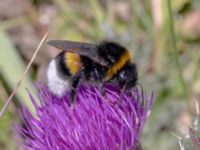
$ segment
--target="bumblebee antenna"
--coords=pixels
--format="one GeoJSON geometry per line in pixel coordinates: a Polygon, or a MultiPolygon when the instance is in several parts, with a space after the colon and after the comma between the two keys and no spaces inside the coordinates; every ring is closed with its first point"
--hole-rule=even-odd
{"type": "Polygon", "coordinates": [[[21,83],[23,80],[25,76],[29,70],[38,53],[42,45],[46,39],[48,35],[48,31],[43,37],[34,53],[31,59],[26,68],[21,77],[17,83],[13,91],[10,95],[6,102],[5,103],[1,111],[0,112],[0,118],[3,116],[7,109],[9,105],[12,100],[13,97],[16,93],[18,88],[20,87],[21,83]]]}

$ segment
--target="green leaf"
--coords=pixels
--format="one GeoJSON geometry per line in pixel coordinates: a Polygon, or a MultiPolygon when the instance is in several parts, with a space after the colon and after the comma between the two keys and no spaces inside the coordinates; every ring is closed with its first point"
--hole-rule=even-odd
{"type": "MultiPolygon", "coordinates": [[[[17,50],[8,38],[6,34],[2,31],[0,31],[0,72],[4,79],[11,89],[14,89],[17,83],[20,79],[25,69],[25,67],[24,63],[21,58],[17,50]]],[[[19,99],[26,105],[29,110],[33,113],[35,112],[35,110],[26,90],[26,88],[30,90],[33,95],[35,92],[35,91],[31,82],[30,78],[31,77],[27,74],[25,78],[23,80],[21,84],[21,85],[17,91],[16,95],[18,99],[19,99]]]]}

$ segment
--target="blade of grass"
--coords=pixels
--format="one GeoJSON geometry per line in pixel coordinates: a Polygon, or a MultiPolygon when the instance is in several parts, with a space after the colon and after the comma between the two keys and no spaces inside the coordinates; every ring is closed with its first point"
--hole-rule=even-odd
{"type": "Polygon", "coordinates": [[[135,22],[132,24],[136,24],[137,23],[140,28],[150,33],[152,32],[152,22],[150,18],[147,14],[147,12],[144,12],[142,9],[142,7],[140,1],[135,0],[131,0],[130,3],[131,9],[134,15],[134,17],[137,19],[132,20],[135,22]]]}
{"type": "MultiPolygon", "coordinates": [[[[21,69],[23,68],[21,64],[22,64],[21,60],[18,57],[16,51],[7,38],[4,38],[7,36],[2,33],[1,39],[5,40],[3,41],[2,45],[4,45],[2,48],[6,50],[7,48],[7,52],[11,52],[9,53],[2,53],[5,54],[9,54],[7,55],[0,55],[3,58],[0,60],[5,60],[10,59],[11,65],[8,61],[4,61],[4,63],[6,62],[10,64],[9,66],[10,68],[10,72],[7,71],[9,68],[2,69],[5,67],[3,66],[1,66],[2,72],[6,79],[7,78],[9,81],[10,79],[9,77],[12,77],[16,72],[12,70],[16,70],[15,69],[19,71],[18,74],[18,75],[21,74],[22,71],[23,73],[19,79],[18,80],[16,85],[15,87],[13,82],[15,82],[17,82],[12,79],[11,78],[12,82],[11,80],[10,83],[14,89],[13,91],[6,102],[0,113],[0,117],[4,114],[7,109],[9,104],[11,101],[13,97],[17,92],[18,89],[22,82],[22,81],[26,80],[27,82],[27,85],[25,86],[29,85],[31,90],[31,86],[32,85],[28,84],[30,82],[26,77],[26,75],[32,64],[32,63],[40,49],[48,34],[48,31],[44,36],[34,53],[31,59],[24,72],[21,69]],[[9,58],[9,55],[11,55],[17,59],[15,59],[15,63],[13,63],[14,60],[11,58],[9,58]],[[21,62],[19,65],[19,61],[21,62]],[[20,71],[18,70],[20,67],[20,71]],[[14,56],[13,54],[14,52],[14,56]],[[17,65],[18,63],[18,67],[17,65]]],[[[26,106],[27,106],[30,111],[34,113],[35,111],[35,110],[32,104],[28,101],[26,100],[29,98],[24,98],[24,91],[22,91],[20,97],[23,101],[26,106]]]]}
{"type": "Polygon", "coordinates": [[[173,17],[171,4],[171,0],[167,0],[167,5],[169,16],[169,23],[170,31],[172,39],[173,52],[176,65],[176,66],[178,70],[178,79],[182,88],[184,97],[187,98],[188,98],[187,89],[184,79],[183,74],[183,69],[181,64],[179,58],[177,47],[176,37],[174,29],[174,22],[173,17]]]}
{"type": "Polygon", "coordinates": [[[97,29],[97,32],[96,33],[98,38],[104,37],[103,29],[103,25],[105,16],[104,17],[104,12],[99,3],[99,1],[95,0],[90,0],[90,3],[92,8],[92,12],[95,12],[93,13],[94,15],[95,23],[97,27],[96,31],[97,29]]]}

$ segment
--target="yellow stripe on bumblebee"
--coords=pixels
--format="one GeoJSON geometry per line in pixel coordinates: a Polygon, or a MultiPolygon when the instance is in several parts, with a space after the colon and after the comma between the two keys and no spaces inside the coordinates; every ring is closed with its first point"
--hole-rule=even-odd
{"type": "Polygon", "coordinates": [[[116,63],[106,72],[106,77],[105,75],[104,81],[106,81],[112,78],[114,74],[116,74],[127,62],[131,61],[132,56],[130,52],[129,51],[125,51],[124,53],[116,63]]]}
{"type": "Polygon", "coordinates": [[[65,54],[65,62],[67,67],[72,75],[74,75],[78,72],[80,71],[81,64],[81,60],[79,54],[67,52],[65,54]]]}

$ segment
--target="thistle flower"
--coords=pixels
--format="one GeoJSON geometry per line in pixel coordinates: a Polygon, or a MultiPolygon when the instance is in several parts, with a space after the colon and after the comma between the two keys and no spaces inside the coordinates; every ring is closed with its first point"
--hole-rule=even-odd
{"type": "Polygon", "coordinates": [[[189,128],[189,135],[184,136],[186,137],[180,138],[180,143],[179,141],[181,149],[186,150],[200,150],[200,118],[199,105],[197,101],[196,100],[195,106],[196,104],[196,114],[193,118],[193,126],[189,128]]]}
{"type": "Polygon", "coordinates": [[[199,132],[194,130],[195,129],[190,128],[189,130],[191,141],[192,139],[193,146],[197,149],[195,150],[199,150],[200,148],[200,137],[197,133],[199,132]]]}
{"type": "Polygon", "coordinates": [[[120,94],[119,88],[109,85],[105,85],[105,93],[103,97],[98,87],[90,85],[81,85],[77,90],[77,98],[75,103],[71,107],[70,105],[69,92],[61,98],[59,98],[52,94],[44,85],[39,85],[39,95],[41,102],[41,108],[36,104],[34,99],[30,94],[30,97],[34,105],[37,112],[37,118],[32,116],[28,110],[24,105],[20,113],[25,127],[18,125],[15,129],[19,142],[19,148],[33,150],[84,150],[99,150],[106,149],[119,150],[117,149],[125,150],[129,149],[134,150],[141,150],[140,142],[140,137],[146,120],[152,105],[153,97],[147,98],[140,89],[134,89],[120,94]]]}

